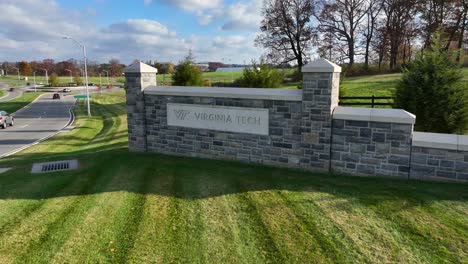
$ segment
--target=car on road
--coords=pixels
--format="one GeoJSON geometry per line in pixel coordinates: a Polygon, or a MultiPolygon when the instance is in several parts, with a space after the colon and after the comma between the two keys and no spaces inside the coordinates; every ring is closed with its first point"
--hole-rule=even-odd
{"type": "Polygon", "coordinates": [[[3,130],[4,129],[8,126],[13,126],[14,124],[14,117],[9,114],[8,113],[4,111],[0,111],[0,126],[3,130]]]}
{"type": "Polygon", "coordinates": [[[64,88],[63,91],[63,93],[67,93],[71,92],[71,90],[67,88],[64,88]]]}
{"type": "Polygon", "coordinates": [[[60,94],[56,93],[54,93],[52,99],[60,99],[60,94]]]}
{"type": "Polygon", "coordinates": [[[10,92],[14,92],[15,90],[15,88],[10,88],[9,90],[10,92]]]}

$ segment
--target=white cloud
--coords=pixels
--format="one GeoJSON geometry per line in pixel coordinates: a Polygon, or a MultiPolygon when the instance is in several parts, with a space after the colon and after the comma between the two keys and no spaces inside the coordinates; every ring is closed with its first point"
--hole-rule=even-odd
{"type": "Polygon", "coordinates": [[[221,27],[222,30],[230,31],[234,30],[239,31],[258,31],[260,26],[261,16],[262,0],[251,0],[249,1],[240,2],[221,7],[215,9],[207,10],[198,14],[198,21],[200,25],[207,25],[217,20],[222,20],[223,24],[221,27]]]}
{"type": "Polygon", "coordinates": [[[225,13],[225,17],[226,21],[222,27],[223,30],[251,30],[256,31],[260,28],[262,2],[259,0],[254,0],[247,3],[236,3],[231,5],[226,9],[225,13]]]}
{"type": "Polygon", "coordinates": [[[151,4],[152,2],[152,0],[144,0],[144,5],[147,6],[151,4]]]}
{"type": "MultiPolygon", "coordinates": [[[[258,51],[253,44],[254,35],[211,36],[200,34],[182,37],[166,25],[156,20],[135,18],[116,22],[110,25],[99,28],[88,18],[95,13],[88,10],[76,10],[64,9],[54,0],[0,0],[0,9],[2,13],[0,17],[0,60],[16,61],[23,60],[40,60],[50,58],[57,60],[63,60],[71,58],[81,59],[81,50],[71,41],[62,39],[63,35],[71,36],[84,43],[87,47],[89,59],[103,62],[113,58],[118,58],[124,63],[130,63],[133,59],[170,61],[178,61],[186,55],[189,49],[193,49],[199,60],[209,60],[218,61],[222,58],[231,58],[233,63],[258,56],[258,51]]],[[[216,6],[221,1],[197,1],[191,0],[187,2],[197,2],[199,6],[204,7],[216,6]]],[[[214,19],[218,19],[219,14],[217,9],[213,9],[205,23],[209,23],[214,19]]]]}
{"type": "Polygon", "coordinates": [[[212,9],[220,7],[222,3],[222,0],[162,0],[165,2],[169,4],[177,7],[187,11],[198,12],[200,12],[207,9],[212,9]]]}
{"type": "Polygon", "coordinates": [[[128,19],[127,21],[110,25],[105,31],[112,33],[138,33],[149,34],[168,35],[175,36],[175,32],[170,32],[168,28],[157,21],[146,19],[128,19]]]}

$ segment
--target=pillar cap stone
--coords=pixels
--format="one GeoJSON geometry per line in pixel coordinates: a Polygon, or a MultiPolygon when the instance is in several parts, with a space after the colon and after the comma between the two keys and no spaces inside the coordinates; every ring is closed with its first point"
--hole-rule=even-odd
{"type": "Polygon", "coordinates": [[[158,73],[158,70],[155,68],[146,64],[141,62],[142,61],[138,61],[125,68],[124,72],[127,73],[158,73]]]}
{"type": "Polygon", "coordinates": [[[340,73],[341,71],[341,67],[325,59],[321,58],[320,58],[302,67],[302,72],[305,73],[314,73],[321,72],[336,73],[340,73]]]}

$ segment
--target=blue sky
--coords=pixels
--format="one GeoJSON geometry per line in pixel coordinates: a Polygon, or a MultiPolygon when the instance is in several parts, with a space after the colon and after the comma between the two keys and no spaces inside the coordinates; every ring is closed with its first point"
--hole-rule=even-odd
{"type": "Polygon", "coordinates": [[[0,17],[0,61],[39,60],[50,58],[58,60],[81,57],[78,47],[70,41],[63,40],[62,36],[69,35],[83,42],[87,47],[90,59],[102,62],[116,58],[127,64],[136,59],[166,61],[178,61],[192,49],[198,61],[222,61],[234,63],[243,63],[260,57],[262,51],[254,46],[254,40],[259,31],[258,27],[261,17],[261,0],[97,0],[0,0],[0,9],[3,13],[0,17]]]}

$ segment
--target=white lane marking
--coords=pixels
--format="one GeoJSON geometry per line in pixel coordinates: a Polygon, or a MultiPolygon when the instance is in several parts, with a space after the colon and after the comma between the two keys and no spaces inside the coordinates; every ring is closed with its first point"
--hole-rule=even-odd
{"type": "Polygon", "coordinates": [[[25,124],[27,125],[20,126],[20,128],[25,128],[29,126],[29,124],[25,124]]]}

